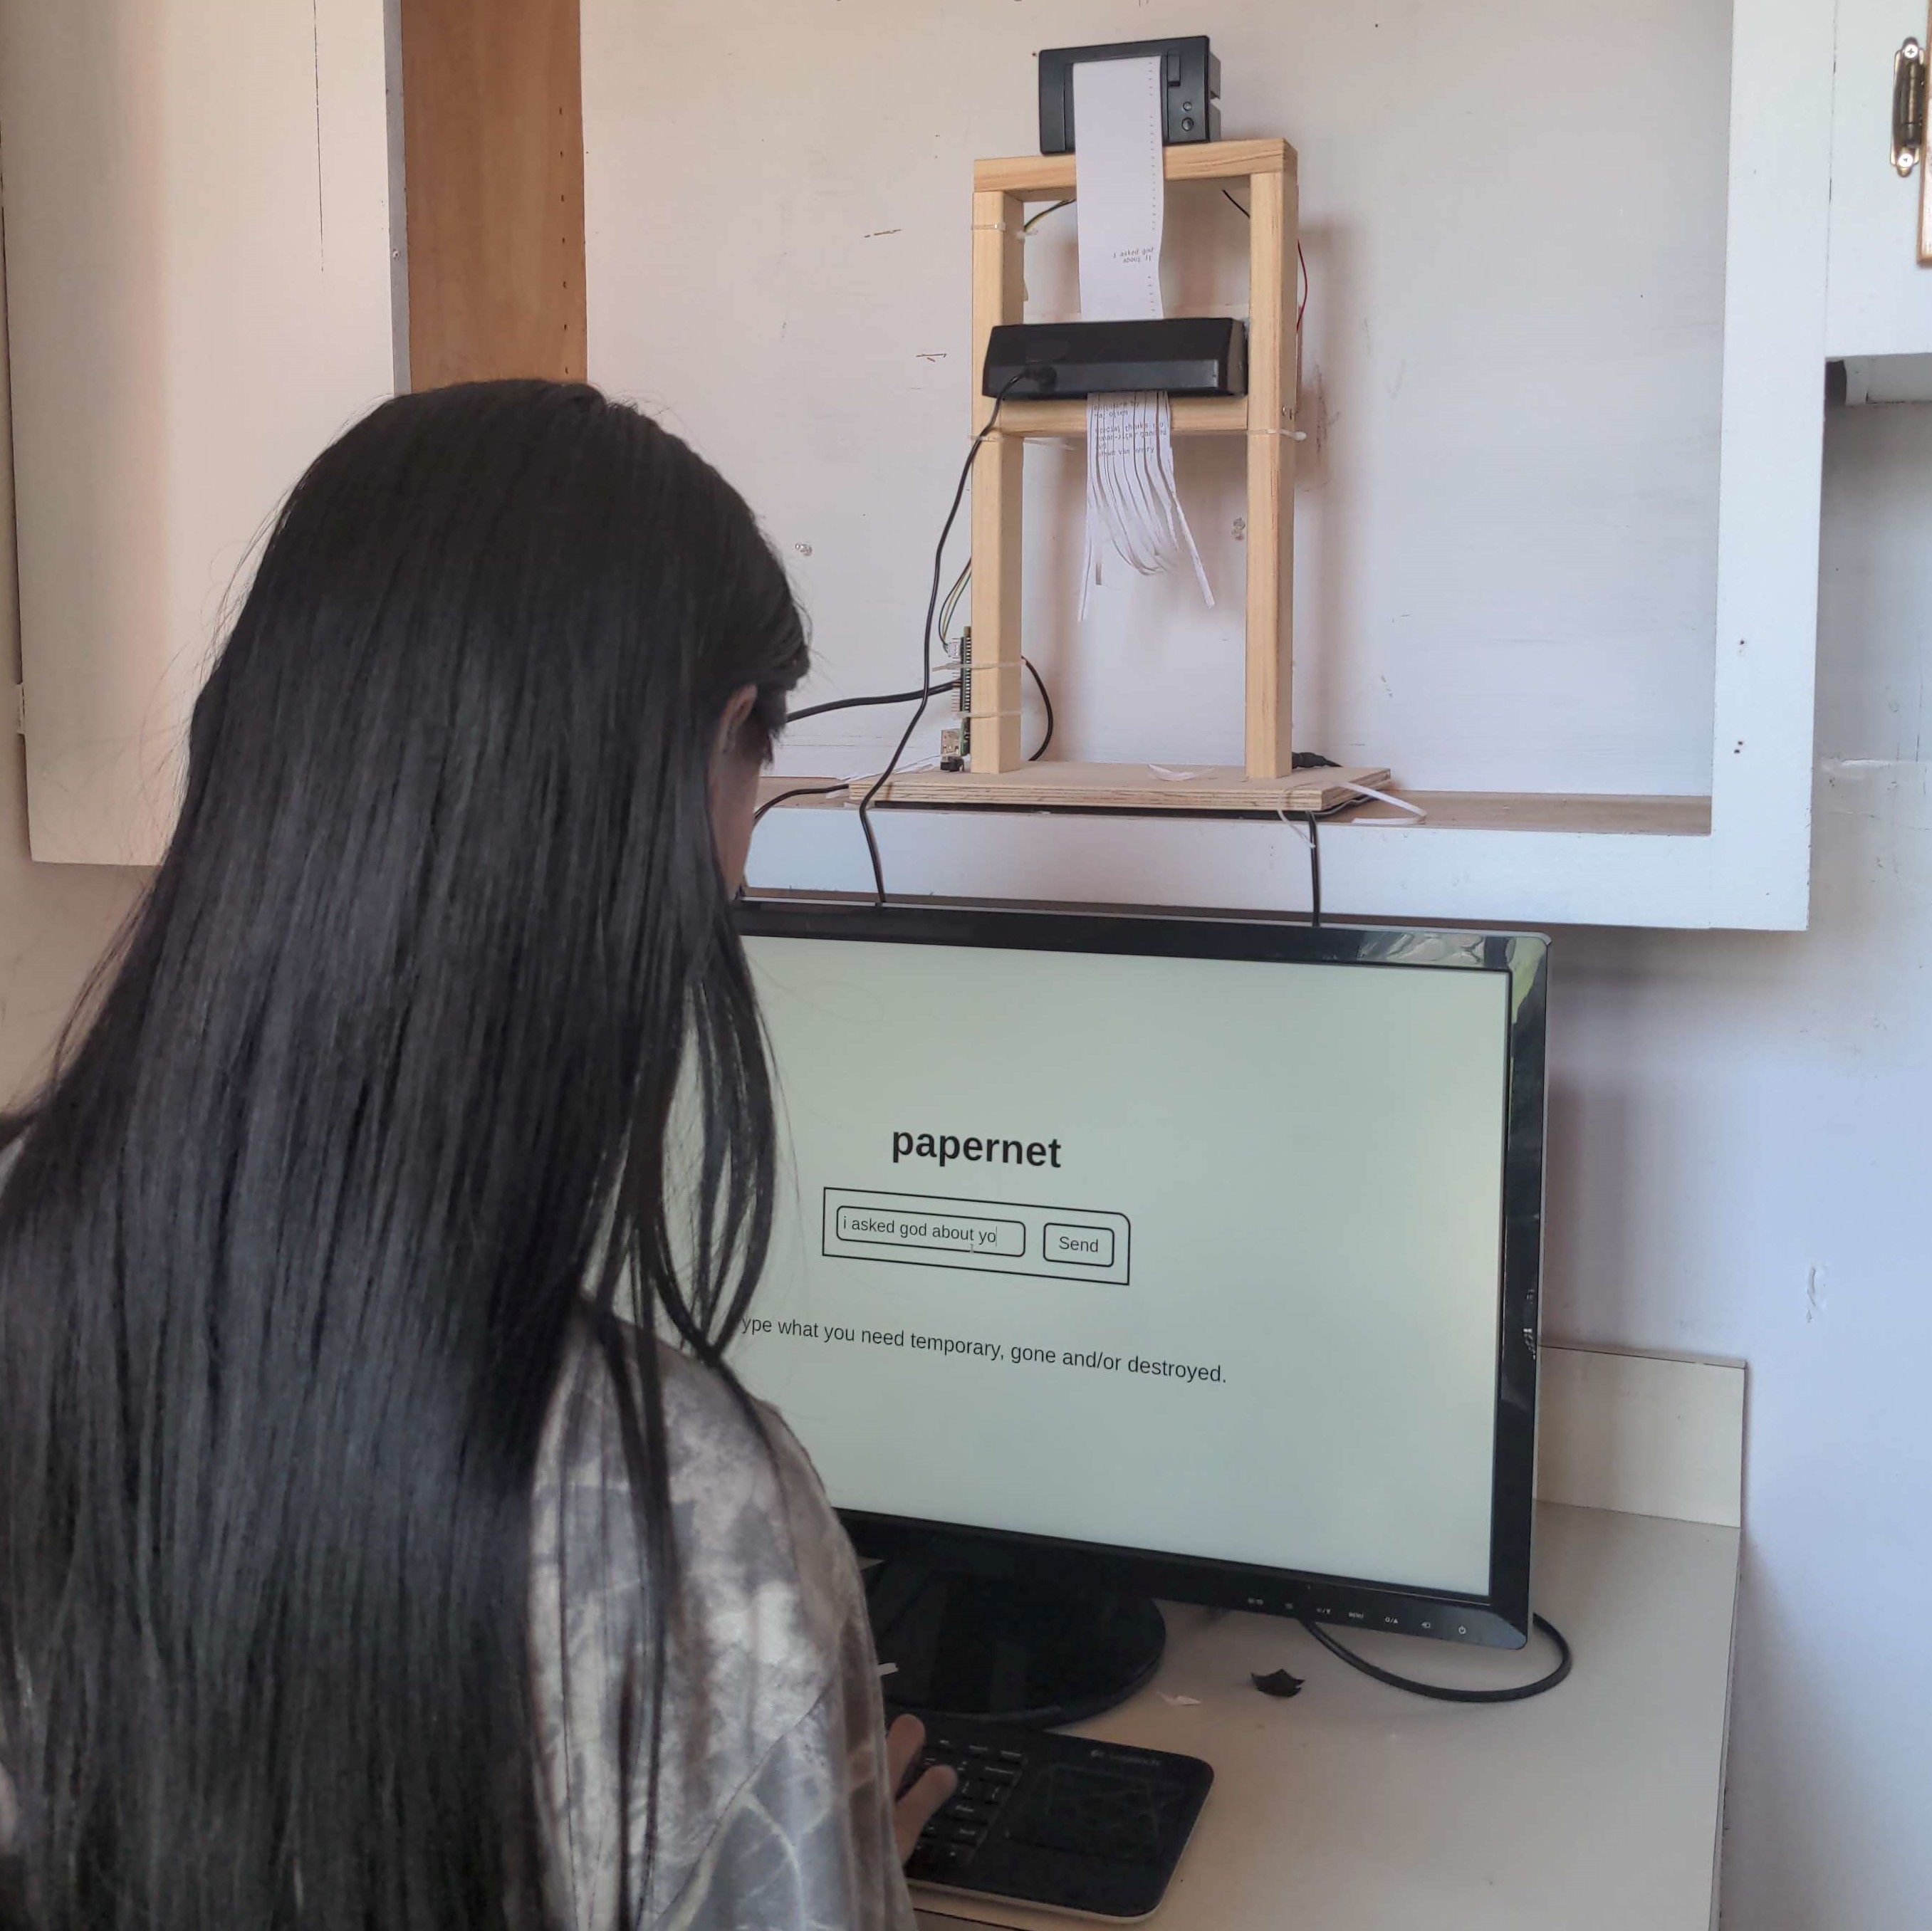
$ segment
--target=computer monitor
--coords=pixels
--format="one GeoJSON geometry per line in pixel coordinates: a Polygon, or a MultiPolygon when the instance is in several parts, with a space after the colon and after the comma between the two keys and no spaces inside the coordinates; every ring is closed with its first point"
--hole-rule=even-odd
{"type": "Polygon", "coordinates": [[[964,1690],[942,1656],[908,1666],[906,1701],[1022,1712],[1100,1707],[1151,1669],[1145,1596],[1504,1647],[1527,1640],[1543,1150],[1546,941],[1535,935],[1324,927],[1228,916],[750,901],[742,925],[770,1045],[785,1153],[770,1264],[734,1358],[752,1390],[775,1403],[810,1453],[862,1552],[891,1560],[895,1606],[874,1625],[916,1621],[922,1578],[963,1578],[927,1645],[1008,1680],[964,1690]],[[1014,1644],[1060,1651],[1016,1681],[1014,1644]],[[1088,1658],[1093,1681],[1044,1684],[1088,1658]]]}

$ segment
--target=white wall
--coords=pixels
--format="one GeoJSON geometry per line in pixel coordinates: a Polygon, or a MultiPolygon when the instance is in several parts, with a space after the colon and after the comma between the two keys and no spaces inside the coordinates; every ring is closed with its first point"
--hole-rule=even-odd
{"type": "Polygon", "coordinates": [[[1726,1859],[1724,1924],[1736,1931],[1895,1931],[1932,1912],[1932,1680],[1922,1613],[1932,1594],[1932,406],[1836,410],[1828,427],[1813,929],[1790,937],[1566,931],[1555,945],[1547,1331],[1554,1337],[1742,1357],[1751,1364],[1744,1575],[1726,1859]]]}
{"type": "MultiPolygon", "coordinates": [[[[1285,134],[1298,145],[1309,286],[1297,523],[1298,745],[1392,769],[1414,788],[1706,793],[1711,787],[1718,439],[1730,46],[1728,0],[584,0],[590,355],[592,377],[660,411],[741,484],[792,565],[814,620],[824,695],[904,688],[916,663],[933,545],[968,434],[969,191],[973,158],[1037,148],[1034,53],[1040,46],[1208,31],[1222,61],[1225,133],[1285,134]]],[[[1204,613],[1190,583],[1112,572],[1086,626],[1076,626],[1082,452],[1030,448],[1027,646],[1055,685],[1066,755],[1238,763],[1241,699],[1238,445],[1183,441],[1176,467],[1220,605],[1204,613]]],[[[1224,313],[1245,300],[1244,223],[1210,187],[1172,193],[1166,277],[1171,310],[1224,313]]],[[[859,711],[799,728],[784,755],[800,772],[859,769],[897,727],[859,711]]],[[[1073,307],[1072,211],[1048,217],[1028,244],[1028,280],[1036,315],[1073,307]]]]}

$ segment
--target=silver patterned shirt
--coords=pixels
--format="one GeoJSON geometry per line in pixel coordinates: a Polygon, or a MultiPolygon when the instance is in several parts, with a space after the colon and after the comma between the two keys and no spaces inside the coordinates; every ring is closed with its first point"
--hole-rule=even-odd
{"type": "MultiPolygon", "coordinates": [[[[617,1924],[627,1870],[633,1890],[632,1923],[649,1931],[913,1931],[911,1908],[895,1849],[876,1666],[855,1556],[803,1451],[776,1415],[764,1410],[766,1440],[715,1375],[669,1348],[660,1350],[679,1573],[668,1619],[654,1852],[645,1881],[650,1672],[643,1667],[652,1582],[633,1528],[614,1404],[604,1372],[587,1350],[574,1354],[548,1420],[533,1497],[530,1616],[539,1789],[547,1847],[543,1915],[555,1931],[605,1931],[617,1924]],[[626,1707],[626,1684],[644,1687],[647,1700],[626,1707]]],[[[16,1820],[4,1770],[0,1768],[0,1856],[9,1849],[16,1820]]]]}
{"type": "MultiPolygon", "coordinates": [[[[767,1443],[718,1378],[680,1354],[660,1348],[679,1574],[667,1638],[655,1853],[639,1924],[677,1931],[912,1931],[912,1911],[894,1845],[877,1668],[855,1555],[804,1452],[774,1413],[764,1409],[767,1443]]],[[[535,1492],[530,1621],[540,1757],[551,1840],[545,1888],[554,1921],[583,1931],[616,1923],[621,1870],[643,1864],[646,1767],[639,1759],[646,1710],[626,1722],[617,1688],[646,1642],[646,1564],[634,1540],[608,1378],[586,1353],[577,1357],[554,1407],[535,1492]]]]}

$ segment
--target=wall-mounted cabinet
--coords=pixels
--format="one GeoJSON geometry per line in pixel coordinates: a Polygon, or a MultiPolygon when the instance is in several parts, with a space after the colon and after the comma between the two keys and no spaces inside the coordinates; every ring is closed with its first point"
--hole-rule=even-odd
{"type": "Polygon", "coordinates": [[[30,836],[36,859],[142,864],[158,857],[175,812],[186,719],[224,610],[280,497],[324,444],[394,385],[386,20],[382,0],[318,0],[310,7],[241,0],[8,0],[0,5],[0,170],[3,170],[30,836]]]}
{"type": "Polygon", "coordinates": [[[30,835],[37,860],[146,864],[158,858],[173,823],[189,708],[278,503],[312,458],[348,424],[405,381],[583,373],[583,244],[576,0],[0,0],[0,169],[4,167],[30,835]]]}
{"type": "MultiPolygon", "coordinates": [[[[1200,0],[1185,16],[1221,58],[1224,135],[1285,136],[1297,149],[1307,280],[1296,518],[1296,748],[1391,771],[1426,820],[1370,806],[1322,832],[1326,909],[1367,916],[1788,928],[1805,920],[1834,22],[1830,0],[1697,0],[1618,7],[1474,0],[1424,9],[1336,8],[1324,0],[1200,0]]],[[[932,544],[964,445],[971,397],[967,195],[975,159],[1034,146],[1033,54],[1046,30],[1028,10],[961,7],[946,0],[806,0],[787,8],[584,0],[591,376],[664,412],[744,487],[794,568],[814,621],[818,697],[904,688],[915,670],[932,544]],[[684,76],[729,72],[731,88],[692,97],[684,76]]],[[[1176,461],[1211,578],[1235,591],[1205,612],[1186,583],[1112,582],[1077,623],[1082,454],[1028,445],[1024,643],[1054,690],[1057,757],[1227,766],[1240,762],[1239,457],[1192,438],[1176,461]]],[[[1308,859],[1298,830],[1264,817],[1197,821],[902,808],[875,815],[893,891],[1304,907],[1308,859]]],[[[865,889],[871,877],[851,812],[806,805],[772,812],[759,830],[752,876],[762,886],[865,889]]],[[[1169,187],[1169,311],[1226,312],[1244,292],[1240,217],[1169,187]]],[[[831,778],[877,769],[891,738],[878,714],[848,712],[800,727],[783,749],[788,771],[831,778]]],[[[1043,220],[1026,242],[1030,313],[1052,317],[1075,304],[1071,215],[1043,220]]],[[[1083,0],[1051,37],[1084,43],[1179,27],[1124,0],[1083,0]]]]}
{"type": "Polygon", "coordinates": [[[1924,49],[1929,40],[1928,12],[1920,0],[1840,0],[1837,8],[1832,144],[1832,192],[1826,354],[1835,359],[1932,353],[1932,265],[1926,265],[1928,213],[1922,158],[1912,160],[1924,145],[1924,49]],[[1918,49],[1915,127],[1912,77],[1899,71],[1918,49]]]}
{"type": "MultiPolygon", "coordinates": [[[[1390,13],[1307,0],[1200,0],[1174,22],[1124,0],[1078,0],[1054,31],[1073,42],[1204,29],[1222,57],[1224,132],[1284,136],[1298,148],[1309,281],[1296,502],[1299,747],[1392,771],[1426,820],[1370,808],[1324,833],[1328,907],[1364,915],[1779,928],[1807,916],[1822,365],[1833,352],[1932,349],[1916,321],[1880,337],[1881,282],[1932,316],[1912,252],[1918,188],[1889,171],[1891,52],[1912,26],[1864,0],[1656,0],[1606,10],[1582,0],[1482,0],[1390,13]]],[[[589,247],[574,281],[578,6],[416,0],[417,104],[476,153],[410,169],[475,202],[412,271],[460,274],[436,310],[473,325],[505,296],[478,281],[525,229],[555,265],[548,330],[604,385],[657,408],[742,485],[792,565],[814,621],[820,695],[903,687],[915,658],[932,546],[969,421],[968,192],[974,159],[1033,145],[1032,14],[936,0],[799,0],[788,6],[580,0],[589,247]],[[530,127],[526,161],[505,164],[510,123],[530,127]]],[[[223,597],[273,502],[310,454],[392,381],[391,134],[382,0],[321,0],[312,11],[219,0],[0,0],[0,48],[35,851],[69,859],[152,856],[167,820],[180,729],[223,597]]],[[[1177,588],[1109,585],[1090,625],[1073,623],[1080,453],[1029,444],[1024,632],[1060,698],[1060,751],[1084,759],[1240,762],[1239,595],[1204,613],[1177,588]]],[[[1281,823],[904,810],[880,821],[895,890],[1294,907],[1306,902],[1305,848],[1281,823]]],[[[765,884],[858,888],[868,877],[848,812],[787,808],[760,829],[753,876],[765,884]]],[[[1196,438],[1178,459],[1211,571],[1240,580],[1238,467],[1196,438]]],[[[1240,217],[1220,204],[1175,228],[1206,239],[1170,250],[1174,307],[1232,307],[1225,265],[1245,259],[1240,217]]],[[[787,744],[790,769],[840,776],[878,764],[886,721],[850,712],[787,744]]],[[[1034,312],[1069,305],[1072,247],[1065,216],[1027,244],[1034,312]]]]}

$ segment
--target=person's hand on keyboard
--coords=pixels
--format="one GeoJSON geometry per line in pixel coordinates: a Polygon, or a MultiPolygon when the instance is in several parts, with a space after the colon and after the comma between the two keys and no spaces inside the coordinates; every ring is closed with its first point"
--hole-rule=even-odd
{"type": "Polygon", "coordinates": [[[957,1789],[958,1774],[948,1766],[937,1764],[928,1766],[907,1788],[901,1789],[913,1767],[921,1758],[926,1732],[918,1718],[903,1714],[892,1723],[887,1734],[888,1777],[895,1795],[894,1828],[898,1852],[902,1863],[909,1858],[928,1822],[957,1789]]]}

